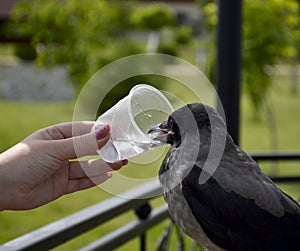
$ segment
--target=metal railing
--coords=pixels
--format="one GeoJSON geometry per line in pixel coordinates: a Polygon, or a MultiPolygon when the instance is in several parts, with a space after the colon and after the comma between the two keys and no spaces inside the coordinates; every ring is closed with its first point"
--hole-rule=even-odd
{"type": "MultiPolygon", "coordinates": [[[[71,215],[54,222],[6,243],[0,247],[0,251],[31,250],[47,250],[62,244],[91,229],[102,224],[111,219],[129,211],[129,210],[144,207],[150,199],[154,198],[156,194],[161,194],[161,189],[157,180],[154,180],[119,195],[119,196],[111,198],[77,212],[71,215]]],[[[122,244],[126,241],[134,237],[141,235],[147,229],[168,217],[167,206],[162,207],[154,210],[147,215],[139,217],[145,219],[139,219],[126,225],[107,235],[101,238],[101,243],[97,242],[86,247],[82,250],[96,250],[95,246],[99,244],[100,250],[110,250],[122,244]]]]}
{"type": "MultiPolygon", "coordinates": [[[[119,196],[108,199],[102,202],[84,209],[66,217],[10,241],[0,246],[0,251],[31,250],[47,250],[60,245],[104,223],[109,220],[133,209],[137,215],[137,219],[111,232],[92,243],[82,248],[82,251],[99,250],[111,250],[120,246],[126,242],[136,237],[140,236],[140,251],[146,250],[146,239],[145,234],[150,228],[168,218],[168,211],[166,205],[156,208],[152,210],[148,203],[152,199],[162,192],[159,184],[157,180],[153,180],[119,195],[119,196]]],[[[279,161],[300,160],[300,153],[256,153],[251,155],[256,161],[279,161]]],[[[272,179],[277,182],[300,182],[300,177],[274,177],[272,179]]]]}
{"type": "MultiPolygon", "coordinates": [[[[259,162],[264,161],[271,161],[275,162],[282,161],[295,161],[300,160],[300,153],[298,152],[276,152],[272,153],[252,153],[251,155],[253,159],[259,163],[259,162]]],[[[273,181],[278,183],[285,182],[300,182],[300,176],[280,176],[270,175],[270,177],[273,181]]]]}

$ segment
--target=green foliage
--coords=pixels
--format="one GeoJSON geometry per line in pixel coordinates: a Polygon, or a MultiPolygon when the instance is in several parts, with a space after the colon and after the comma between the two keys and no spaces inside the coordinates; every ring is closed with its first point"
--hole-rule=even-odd
{"type": "Polygon", "coordinates": [[[255,108],[258,110],[259,106],[263,100],[265,95],[271,84],[270,77],[266,70],[266,66],[274,65],[283,58],[290,58],[296,55],[296,49],[293,44],[294,39],[297,37],[296,32],[296,26],[299,19],[297,11],[297,3],[292,0],[277,0],[271,1],[266,5],[265,1],[258,0],[254,1],[248,0],[244,9],[244,26],[243,30],[244,34],[243,47],[243,78],[248,92],[253,102],[255,108]]]}
{"type": "Polygon", "coordinates": [[[130,18],[131,24],[138,29],[154,31],[158,32],[160,35],[160,43],[158,47],[158,52],[175,56],[177,56],[178,46],[182,44],[187,44],[191,40],[192,34],[192,28],[183,26],[181,27],[175,27],[176,15],[175,11],[166,4],[160,3],[155,3],[157,4],[147,5],[143,7],[138,7],[134,9],[130,18]]]}
{"type": "Polygon", "coordinates": [[[171,55],[173,56],[177,56],[177,44],[173,41],[164,41],[159,45],[158,50],[158,52],[165,54],[171,55]]]}
{"type": "Polygon", "coordinates": [[[192,27],[188,26],[181,26],[176,29],[176,36],[175,38],[177,43],[180,44],[188,44],[190,42],[193,32],[193,31],[192,27]]]}
{"type": "Polygon", "coordinates": [[[218,23],[217,10],[218,12],[217,5],[217,4],[213,2],[208,2],[207,4],[203,6],[203,9],[205,17],[205,23],[209,30],[210,28],[211,32],[213,30],[215,30],[216,26],[218,23]]]}
{"type": "Polygon", "coordinates": [[[16,44],[14,48],[15,50],[15,55],[24,60],[26,60],[31,61],[36,59],[37,55],[37,53],[35,49],[32,45],[28,44],[16,44]]]}
{"type": "MultiPolygon", "coordinates": [[[[242,27],[243,31],[242,57],[243,82],[248,93],[252,101],[253,106],[257,112],[270,85],[270,77],[266,70],[266,66],[271,66],[279,62],[279,60],[290,58],[297,55],[297,49],[295,45],[295,41],[299,41],[299,6],[296,0],[269,0],[267,3],[263,0],[245,0],[244,2],[242,27]]],[[[217,22],[217,6],[213,3],[209,3],[203,8],[207,16],[208,27],[215,29],[217,22]]]]}
{"type": "Polygon", "coordinates": [[[64,1],[58,0],[44,0],[24,1],[18,3],[13,12],[13,18],[15,22],[15,27],[20,36],[31,38],[32,45],[36,48],[38,53],[36,61],[38,65],[46,65],[51,66],[57,64],[66,63],[69,67],[70,75],[77,84],[84,84],[91,75],[105,64],[123,56],[140,52],[138,45],[125,36],[124,31],[129,25],[124,17],[128,15],[128,6],[117,1],[100,1],[86,0],[83,5],[81,1],[73,0],[64,1]],[[123,41],[116,42],[121,36],[123,41]]]}
{"type": "Polygon", "coordinates": [[[162,3],[158,3],[156,4],[148,5],[143,7],[139,7],[134,9],[132,14],[130,18],[131,23],[136,27],[141,29],[150,30],[157,30],[164,26],[171,26],[175,24],[176,16],[175,12],[167,5],[162,3]]]}
{"type": "Polygon", "coordinates": [[[181,26],[177,27],[167,27],[163,29],[161,29],[160,34],[160,43],[158,48],[158,52],[175,56],[178,56],[178,51],[181,45],[185,45],[185,46],[191,41],[193,32],[193,28],[188,26],[181,26]]]}
{"type": "MultiPolygon", "coordinates": [[[[70,75],[80,91],[82,85],[97,71],[105,65],[112,62],[117,59],[130,55],[143,52],[141,46],[145,46],[139,41],[131,37],[127,31],[136,29],[153,30],[161,30],[170,29],[176,20],[176,14],[167,4],[150,4],[146,6],[140,5],[133,6],[125,2],[104,0],[99,1],[89,0],[85,1],[83,5],[81,1],[75,0],[62,1],[60,0],[20,0],[13,10],[13,23],[10,23],[10,30],[14,30],[17,36],[30,38],[32,48],[35,48],[37,53],[35,61],[39,66],[53,66],[59,64],[65,64],[68,66],[70,75]]],[[[192,32],[187,28],[180,28],[180,32],[176,32],[173,27],[172,32],[167,34],[161,41],[160,51],[168,54],[175,55],[177,47],[181,43],[187,43],[192,32]]],[[[117,87],[110,99],[113,102],[120,99],[125,90],[117,87]]]]}

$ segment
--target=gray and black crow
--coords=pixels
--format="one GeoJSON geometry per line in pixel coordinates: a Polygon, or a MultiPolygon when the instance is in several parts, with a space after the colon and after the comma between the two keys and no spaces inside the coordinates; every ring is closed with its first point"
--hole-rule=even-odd
{"type": "Polygon", "coordinates": [[[300,206],[293,199],[278,188],[261,170],[255,161],[247,154],[234,144],[233,140],[227,132],[225,124],[220,116],[209,106],[199,103],[189,104],[174,112],[169,116],[168,120],[153,128],[148,132],[154,139],[172,145],[159,169],[159,179],[164,191],[164,197],[167,203],[171,217],[183,230],[188,235],[201,245],[210,250],[237,250],[241,251],[274,250],[300,250],[300,206]]]}

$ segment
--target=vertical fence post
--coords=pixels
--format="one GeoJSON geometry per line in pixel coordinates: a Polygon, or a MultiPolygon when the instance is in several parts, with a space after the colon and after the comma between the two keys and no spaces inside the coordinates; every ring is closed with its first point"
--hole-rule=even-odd
{"type": "Polygon", "coordinates": [[[241,33],[242,11],[242,0],[229,0],[231,1],[218,0],[218,15],[217,46],[217,54],[216,75],[217,91],[223,106],[224,112],[225,112],[227,128],[235,143],[239,144],[239,117],[240,95],[241,48],[241,33]]]}
{"type": "MultiPolygon", "coordinates": [[[[147,218],[150,214],[152,209],[149,203],[147,203],[135,209],[135,212],[137,216],[138,216],[140,220],[143,220],[147,218]]],[[[140,250],[142,251],[146,251],[146,233],[142,233],[140,236],[140,250]]]]}

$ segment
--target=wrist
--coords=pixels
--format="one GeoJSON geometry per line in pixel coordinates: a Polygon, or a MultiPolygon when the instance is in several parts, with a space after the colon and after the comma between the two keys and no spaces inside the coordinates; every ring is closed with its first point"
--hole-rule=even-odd
{"type": "Polygon", "coordinates": [[[1,153],[0,155],[0,211],[2,211],[6,209],[6,201],[5,196],[6,198],[5,193],[6,193],[5,184],[6,183],[5,180],[4,170],[5,166],[3,165],[3,161],[1,157],[1,153]]]}
{"type": "Polygon", "coordinates": [[[12,189],[11,184],[13,183],[14,169],[13,167],[15,160],[14,156],[11,156],[11,149],[8,149],[8,150],[0,154],[0,211],[7,210],[9,207],[10,200],[13,198],[12,193],[12,189]],[[11,196],[11,198],[8,197],[11,196]]]}

